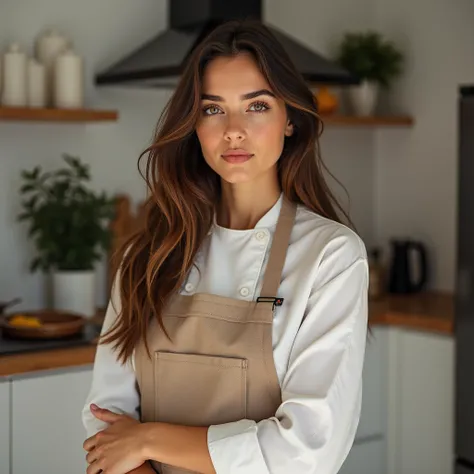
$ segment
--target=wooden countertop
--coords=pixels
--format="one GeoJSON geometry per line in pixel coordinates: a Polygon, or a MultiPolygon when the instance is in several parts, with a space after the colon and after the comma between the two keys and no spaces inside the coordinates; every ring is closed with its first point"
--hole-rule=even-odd
{"type": "Polygon", "coordinates": [[[30,352],[0,356],[0,378],[16,375],[46,370],[59,369],[84,365],[93,364],[96,350],[96,344],[89,345],[80,346],[67,349],[60,349],[30,352]]]}
{"type": "Polygon", "coordinates": [[[454,334],[454,299],[453,295],[449,293],[434,292],[412,295],[401,295],[399,296],[391,295],[378,301],[371,301],[369,308],[369,320],[371,325],[384,325],[399,326],[416,330],[440,333],[450,335],[454,334]]]}
{"type": "MultiPolygon", "coordinates": [[[[404,327],[410,329],[452,335],[454,330],[454,299],[452,294],[446,293],[425,293],[416,295],[402,296],[395,296],[391,295],[378,301],[371,301],[369,307],[369,321],[372,326],[383,325],[404,327]]],[[[67,349],[52,350],[0,356],[0,377],[10,376],[38,371],[65,368],[93,364],[96,350],[96,342],[83,346],[67,349]]]]}

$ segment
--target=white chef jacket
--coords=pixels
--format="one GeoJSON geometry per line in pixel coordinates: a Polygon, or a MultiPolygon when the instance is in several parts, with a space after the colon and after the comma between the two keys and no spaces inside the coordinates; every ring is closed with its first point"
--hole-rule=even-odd
{"type": "MultiPolygon", "coordinates": [[[[273,328],[273,355],[281,388],[282,402],[274,417],[260,421],[244,420],[209,427],[208,434],[208,448],[217,474],[334,474],[338,472],[352,445],[360,417],[362,386],[362,373],[367,331],[368,306],[367,302],[368,272],[366,249],[360,238],[348,228],[298,205],[278,295],[284,298],[283,305],[275,309],[273,328]]],[[[196,258],[201,274],[193,267],[181,290],[182,294],[208,293],[245,300],[253,300],[259,296],[271,244],[284,194],[258,222],[254,230],[235,230],[224,228],[214,223],[196,258]]],[[[125,365],[118,363],[110,346],[99,345],[96,353],[92,384],[82,415],[88,438],[106,426],[94,418],[89,409],[90,403],[138,418],[139,396],[137,392],[133,358],[125,365]]],[[[117,313],[109,302],[102,331],[107,330],[116,318],[117,313]]],[[[112,295],[116,309],[121,308],[118,295],[115,290],[112,295]]]]}

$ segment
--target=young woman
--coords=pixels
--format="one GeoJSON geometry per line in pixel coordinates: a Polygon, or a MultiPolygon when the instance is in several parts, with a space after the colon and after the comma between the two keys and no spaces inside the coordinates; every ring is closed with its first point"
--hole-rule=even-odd
{"type": "Polygon", "coordinates": [[[317,142],[321,124],[314,96],[279,43],[263,25],[248,21],[227,23],[217,28],[195,49],[161,121],[153,144],[147,151],[146,181],[149,189],[144,227],[127,242],[104,322],[102,343],[97,349],[92,386],[82,417],[89,437],[84,443],[90,474],[152,473],[175,474],[188,472],[229,474],[302,473],[333,474],[339,470],[352,445],[360,415],[362,371],[367,329],[367,297],[368,275],[365,247],[357,235],[338,220],[338,206],[324,180],[317,142]]]}

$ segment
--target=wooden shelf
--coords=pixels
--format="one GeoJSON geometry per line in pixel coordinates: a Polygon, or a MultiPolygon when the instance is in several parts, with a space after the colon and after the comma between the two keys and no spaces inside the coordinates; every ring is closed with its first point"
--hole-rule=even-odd
{"type": "MultiPolygon", "coordinates": [[[[117,121],[118,117],[118,112],[114,110],[72,109],[38,108],[26,108],[0,107],[0,121],[25,121],[68,122],[88,122],[117,121]]],[[[349,126],[364,126],[379,127],[402,126],[408,127],[414,124],[413,118],[408,116],[378,116],[362,117],[336,114],[332,115],[326,115],[322,114],[323,123],[328,125],[349,126]]]]}
{"type": "Polygon", "coordinates": [[[413,125],[414,121],[412,117],[408,116],[374,116],[362,117],[336,114],[332,115],[327,115],[321,114],[324,124],[330,125],[353,126],[389,127],[394,126],[401,126],[408,127],[413,125]]]}
{"type": "Polygon", "coordinates": [[[90,122],[113,121],[117,121],[118,117],[118,112],[114,110],[75,109],[36,108],[0,107],[0,121],[20,121],[73,122],[90,122]]]}

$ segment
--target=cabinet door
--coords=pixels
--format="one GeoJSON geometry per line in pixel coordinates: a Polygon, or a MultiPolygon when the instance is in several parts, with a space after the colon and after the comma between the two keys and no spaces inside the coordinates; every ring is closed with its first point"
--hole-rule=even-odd
{"type": "Polygon", "coordinates": [[[375,440],[370,442],[359,444],[354,444],[339,473],[340,474],[384,474],[386,471],[385,461],[386,457],[385,452],[386,447],[385,440],[375,440]]]}
{"type": "Polygon", "coordinates": [[[81,420],[81,412],[85,402],[92,378],[92,373],[89,369],[57,373],[28,378],[16,379],[12,382],[12,474],[42,473],[46,474],[84,474],[86,470],[85,452],[82,447],[86,435],[81,420]]]}
{"type": "Polygon", "coordinates": [[[10,381],[0,381],[0,474],[10,474],[10,412],[11,408],[10,403],[10,381]]]}
{"type": "Polygon", "coordinates": [[[362,406],[360,420],[356,437],[361,442],[366,439],[371,439],[375,437],[385,437],[386,432],[387,402],[387,379],[388,357],[387,345],[389,328],[374,327],[368,339],[366,347],[366,352],[364,364],[362,406]]]}
{"type": "Polygon", "coordinates": [[[391,372],[390,378],[393,396],[389,414],[390,428],[388,444],[389,456],[389,472],[395,474],[452,474],[454,470],[454,339],[450,336],[404,330],[393,330],[394,337],[390,344],[391,372]]]}

